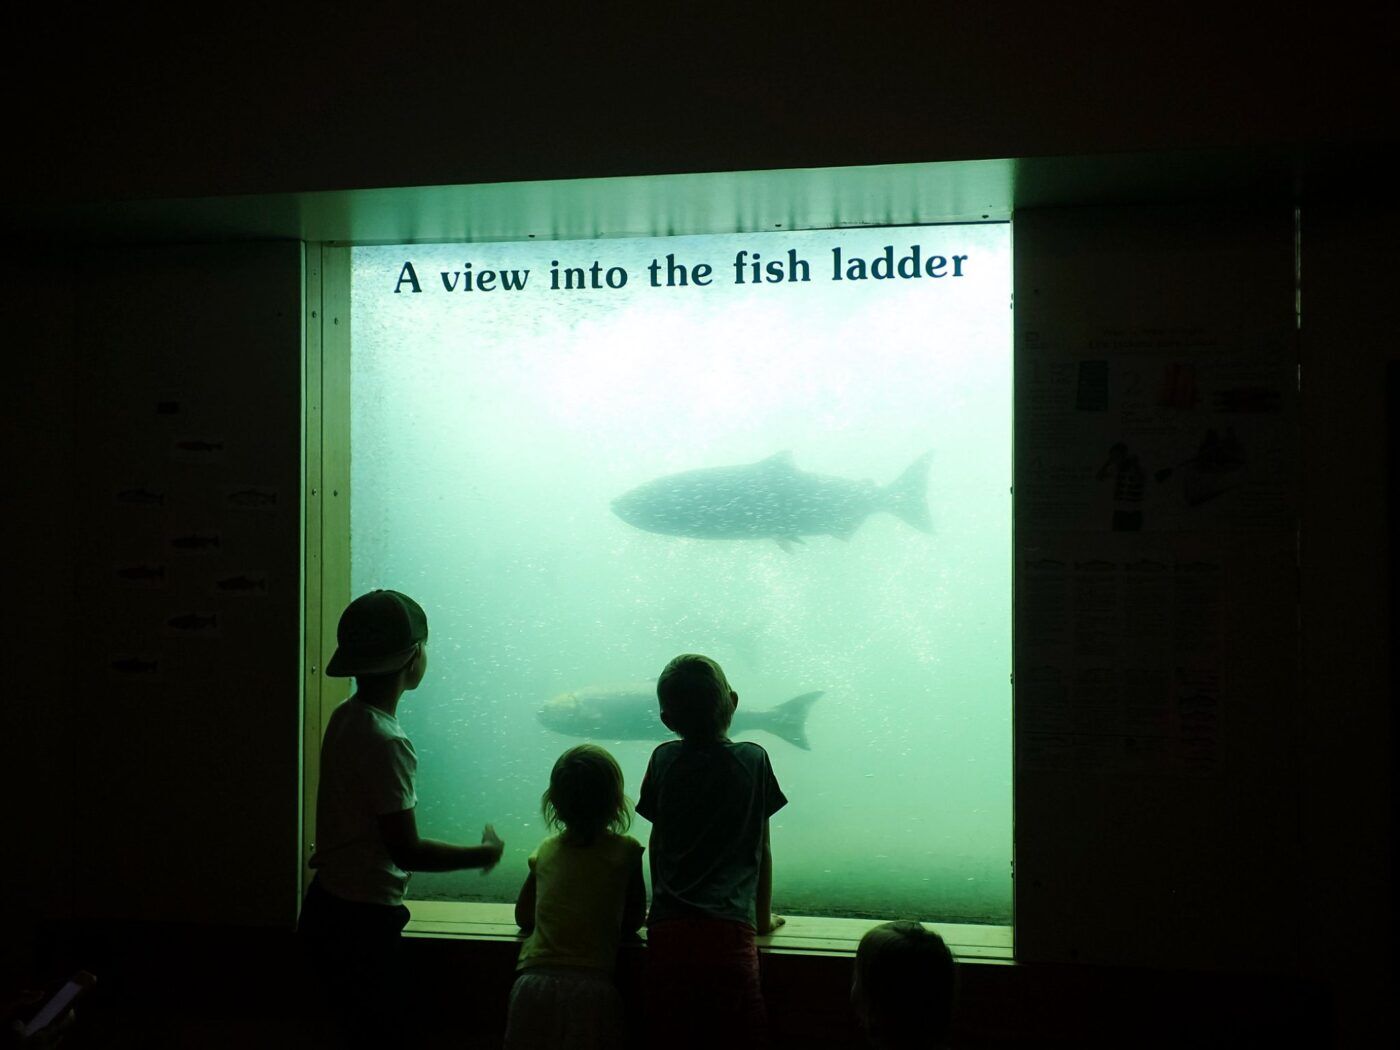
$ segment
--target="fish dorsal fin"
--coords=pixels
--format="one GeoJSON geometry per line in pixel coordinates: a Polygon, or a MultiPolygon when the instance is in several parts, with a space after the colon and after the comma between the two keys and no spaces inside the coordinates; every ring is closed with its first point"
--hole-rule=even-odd
{"type": "Polygon", "coordinates": [[[791,450],[783,450],[759,462],[758,466],[768,470],[787,473],[795,473],[796,469],[791,450]]]}

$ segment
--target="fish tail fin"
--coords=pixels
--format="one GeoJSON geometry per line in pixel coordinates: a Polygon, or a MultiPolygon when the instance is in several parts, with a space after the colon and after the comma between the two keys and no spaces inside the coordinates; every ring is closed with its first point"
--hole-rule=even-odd
{"type": "Polygon", "coordinates": [[[811,750],[806,735],[806,721],[811,705],[823,695],[823,691],[816,691],[797,696],[766,712],[767,717],[762,724],[763,729],[803,750],[811,750]]]}
{"type": "Polygon", "coordinates": [[[927,478],[932,452],[926,452],[912,463],[898,478],[883,490],[885,502],[884,508],[918,530],[927,533],[932,533],[933,527],[927,504],[927,478]]]}

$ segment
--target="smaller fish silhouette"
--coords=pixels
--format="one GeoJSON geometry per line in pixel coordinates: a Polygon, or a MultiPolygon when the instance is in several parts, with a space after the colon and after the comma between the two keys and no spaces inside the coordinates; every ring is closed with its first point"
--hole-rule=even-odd
{"type": "Polygon", "coordinates": [[[161,565],[150,566],[146,565],[134,565],[117,569],[117,576],[125,580],[138,581],[148,581],[165,578],[165,567],[161,565]]]}
{"type": "Polygon", "coordinates": [[[163,505],[167,499],[164,493],[153,491],[143,488],[132,488],[119,491],[116,496],[117,502],[125,504],[138,505],[163,505]]]}
{"type": "Polygon", "coordinates": [[[223,442],[215,442],[191,439],[176,442],[176,448],[183,451],[201,453],[207,453],[223,450],[224,446],[223,442]]]}
{"type": "Polygon", "coordinates": [[[206,550],[212,548],[219,548],[221,539],[216,535],[190,534],[173,538],[170,542],[172,546],[182,550],[206,550]]]}
{"type": "Polygon", "coordinates": [[[166,620],[167,625],[181,631],[202,631],[217,628],[218,618],[217,614],[211,614],[203,615],[195,613],[186,613],[166,620]]]}

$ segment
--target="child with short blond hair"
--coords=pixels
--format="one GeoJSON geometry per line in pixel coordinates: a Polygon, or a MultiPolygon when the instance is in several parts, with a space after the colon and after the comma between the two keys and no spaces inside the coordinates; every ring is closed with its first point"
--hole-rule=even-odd
{"type": "Polygon", "coordinates": [[[766,753],[758,744],[728,740],[727,731],[739,699],[717,662],[699,654],[683,654],[669,662],[656,683],[661,721],[682,739],[661,744],[651,755],[636,810],[653,824],[650,849],[653,897],[648,923],[648,977],[651,1044],[660,1047],[766,1047],[767,1019],[761,987],[755,936],[769,933],[784,921],[771,913],[772,873],[769,818],[786,803],[766,753]]]}

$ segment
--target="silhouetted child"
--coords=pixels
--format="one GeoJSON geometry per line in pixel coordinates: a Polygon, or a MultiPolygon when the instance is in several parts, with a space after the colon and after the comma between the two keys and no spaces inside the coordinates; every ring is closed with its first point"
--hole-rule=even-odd
{"type": "Polygon", "coordinates": [[[858,945],[851,992],[852,1006],[873,1043],[882,1050],[946,1047],[956,992],[956,966],[951,953],[940,936],[914,921],[895,921],[868,930],[858,945]]]}
{"type": "Polygon", "coordinates": [[[505,1046],[509,1050],[552,1048],[612,1050],[623,1045],[625,1028],[622,1001],[613,980],[619,942],[624,934],[635,934],[645,921],[646,900],[639,842],[626,834],[631,820],[619,765],[607,751],[589,743],[569,749],[556,761],[541,805],[546,823],[558,833],[544,840],[529,859],[530,872],[516,902],[516,921],[528,935],[519,955],[518,974],[511,992],[505,1046]]]}
{"type": "Polygon", "coordinates": [[[479,846],[456,845],[420,837],[415,818],[417,754],[395,716],[402,695],[420,685],[427,668],[428,623],[421,607],[410,597],[392,590],[375,590],[356,599],[342,612],[337,631],[338,648],[324,671],[329,677],[356,677],[356,692],[333,712],[324,731],[317,799],[316,846],[310,863],[316,873],[305,897],[298,929],[346,1041],[352,1045],[379,1046],[398,1044],[403,1036],[402,998],[398,986],[400,934],[410,915],[402,900],[411,871],[491,870],[501,858],[503,844],[488,823],[479,846]]]}
{"type": "Polygon", "coordinates": [[[718,664],[703,655],[676,656],[663,670],[657,684],[661,721],[682,739],[661,744],[651,755],[636,810],[653,824],[649,847],[653,897],[648,923],[649,1038],[653,1047],[759,1047],[767,1044],[767,1017],[761,989],[755,934],[767,934],[784,920],[771,914],[772,862],[769,841],[769,817],[787,803],[762,746],[729,741],[726,734],[739,699],[718,664]]]}

